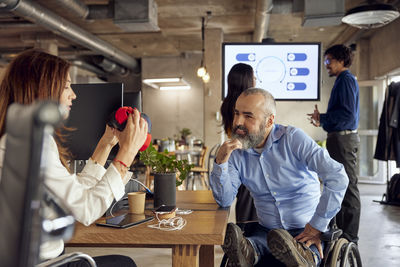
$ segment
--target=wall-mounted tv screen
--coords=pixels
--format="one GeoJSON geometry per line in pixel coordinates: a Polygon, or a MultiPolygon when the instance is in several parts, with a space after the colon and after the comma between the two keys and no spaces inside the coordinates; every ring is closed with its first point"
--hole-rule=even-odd
{"type": "Polygon", "coordinates": [[[274,96],[276,100],[307,100],[312,101],[319,100],[320,96],[320,65],[321,43],[223,43],[222,59],[223,65],[223,73],[222,98],[225,98],[228,92],[227,77],[230,70],[236,63],[244,63],[252,66],[257,80],[256,87],[268,90],[274,96]]]}

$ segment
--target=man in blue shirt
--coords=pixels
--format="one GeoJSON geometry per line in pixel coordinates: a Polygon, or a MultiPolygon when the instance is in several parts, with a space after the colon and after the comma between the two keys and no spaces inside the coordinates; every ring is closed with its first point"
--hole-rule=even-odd
{"type": "Polygon", "coordinates": [[[276,259],[289,266],[317,266],[323,256],[320,238],[320,233],[326,231],[328,224],[339,210],[348,182],[347,176],[342,165],[331,159],[327,152],[301,130],[293,127],[274,124],[276,110],[275,101],[271,94],[264,89],[251,88],[244,91],[238,98],[235,106],[232,139],[225,142],[218,151],[210,180],[214,198],[220,206],[227,207],[231,205],[241,184],[248,188],[253,198],[259,220],[259,224],[251,236],[244,238],[240,229],[234,224],[228,224],[223,248],[232,266],[252,266],[257,263],[261,267],[271,260],[275,261],[272,266],[277,266],[276,259]],[[320,178],[324,187],[321,192],[320,178]]]}
{"type": "Polygon", "coordinates": [[[327,49],[324,54],[325,58],[324,63],[330,76],[337,76],[329,100],[326,114],[320,114],[316,104],[314,113],[308,114],[313,125],[322,127],[327,133],[327,149],[331,157],[344,165],[347,174],[349,178],[349,185],[344,198],[340,212],[336,216],[336,222],[339,228],[343,229],[343,237],[353,242],[357,243],[361,208],[359,191],[357,185],[358,180],[357,173],[357,153],[360,141],[357,131],[359,119],[359,89],[358,84],[354,76],[348,70],[352,62],[352,54],[351,49],[343,45],[336,45],[327,49]]]}

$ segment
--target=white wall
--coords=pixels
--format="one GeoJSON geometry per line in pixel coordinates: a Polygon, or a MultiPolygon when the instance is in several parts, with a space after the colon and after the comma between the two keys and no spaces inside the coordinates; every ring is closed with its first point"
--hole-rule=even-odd
{"type": "Polygon", "coordinates": [[[200,64],[201,59],[200,54],[187,54],[186,56],[176,57],[150,57],[142,59],[142,78],[158,78],[177,77],[181,76],[191,85],[191,89],[186,91],[162,91],[154,89],[144,84],[142,85],[143,101],[143,111],[150,116],[152,123],[152,135],[153,139],[172,138],[183,128],[189,128],[192,132],[192,136],[203,140],[203,116],[204,112],[203,103],[204,96],[203,91],[203,83],[196,75],[197,68],[200,64]]]}

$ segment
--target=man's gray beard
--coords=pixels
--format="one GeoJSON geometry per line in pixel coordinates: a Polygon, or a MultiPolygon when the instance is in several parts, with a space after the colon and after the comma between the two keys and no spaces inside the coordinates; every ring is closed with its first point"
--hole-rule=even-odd
{"type": "Polygon", "coordinates": [[[258,132],[254,134],[247,134],[244,136],[239,135],[234,132],[233,131],[232,136],[234,139],[238,139],[242,144],[242,149],[246,149],[253,148],[257,147],[264,139],[265,129],[265,125],[263,124],[261,124],[258,132]]]}

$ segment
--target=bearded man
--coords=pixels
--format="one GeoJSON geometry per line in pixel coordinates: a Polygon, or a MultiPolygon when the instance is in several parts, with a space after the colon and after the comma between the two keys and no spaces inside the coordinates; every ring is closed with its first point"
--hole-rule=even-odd
{"type": "Polygon", "coordinates": [[[323,248],[320,238],[321,232],[326,231],[330,221],[339,210],[349,181],[343,165],[331,159],[327,151],[319,146],[301,130],[290,126],[284,126],[274,123],[276,108],[274,97],[264,89],[251,88],[244,91],[238,98],[235,106],[232,139],[225,142],[218,151],[210,179],[211,186],[215,200],[221,207],[230,207],[241,183],[248,188],[254,200],[259,223],[250,236],[244,237],[240,228],[234,224],[228,224],[223,249],[227,256],[230,266],[279,266],[283,264],[287,266],[318,266],[323,258],[323,248]],[[323,185],[322,193],[320,180],[323,185]]]}

